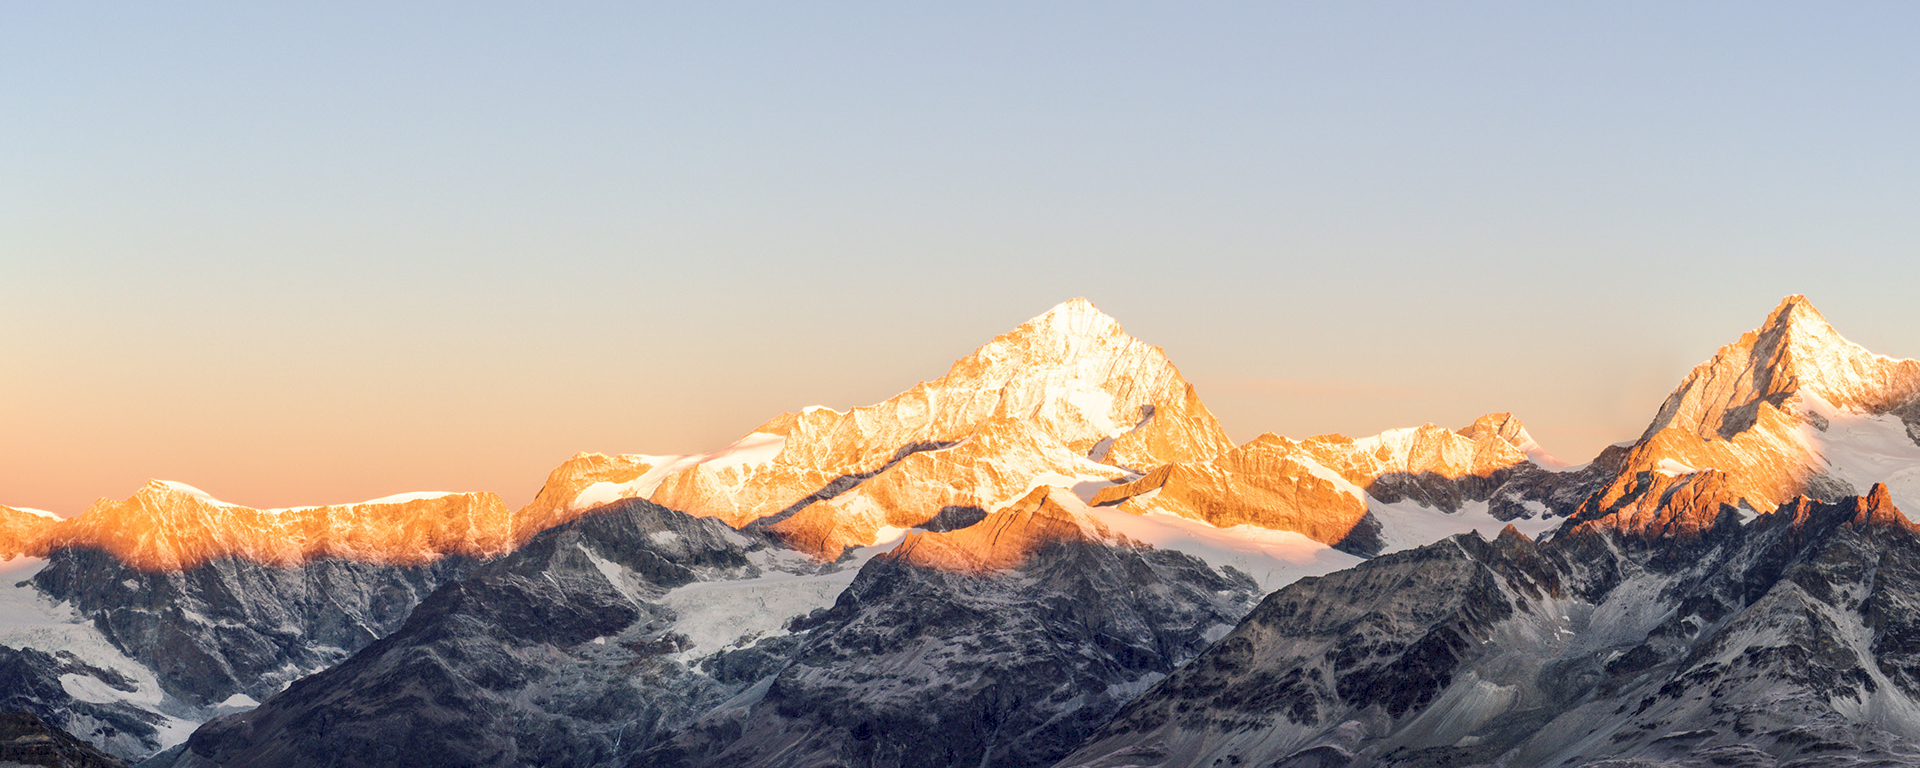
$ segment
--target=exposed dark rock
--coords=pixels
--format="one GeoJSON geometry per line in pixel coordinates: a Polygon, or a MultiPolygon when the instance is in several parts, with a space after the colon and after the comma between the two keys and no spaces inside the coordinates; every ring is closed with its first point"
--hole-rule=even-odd
{"type": "Polygon", "coordinates": [[[1920,656],[1913,616],[1920,614],[1920,536],[1879,487],[1868,496],[1831,503],[1800,499],[1745,525],[1723,522],[1701,535],[1586,528],[1538,545],[1509,530],[1492,543],[1467,535],[1289,586],[1269,597],[1232,633],[1129,706],[1062,766],[1289,764],[1351,756],[1356,766],[1649,764],[1666,765],[1920,765],[1920,745],[1909,739],[1920,656]]]}
{"type": "Polygon", "coordinates": [[[1074,540],[1054,542],[1032,553],[1024,567],[1011,573],[976,575],[951,573],[897,559],[874,559],[800,642],[789,664],[768,683],[756,702],[707,716],[667,744],[637,757],[628,766],[744,766],[845,765],[922,767],[967,765],[1046,766],[1068,752],[1131,697],[1142,683],[1164,676],[1207,645],[1210,630],[1234,621],[1254,593],[1246,577],[1221,574],[1180,553],[1074,540]]]}
{"type": "Polygon", "coordinates": [[[51,553],[48,566],[33,578],[33,585],[53,598],[68,601],[126,655],[155,671],[165,691],[195,705],[216,704],[239,692],[262,701],[293,680],[344,659],[347,655],[399,627],[416,604],[437,585],[472,568],[472,562],[454,556],[426,566],[398,567],[329,559],[294,567],[267,566],[243,560],[219,559],[182,572],[149,572],[136,569],[97,549],[64,549],[51,553]]]}
{"type": "Polygon", "coordinates": [[[34,713],[23,711],[0,711],[0,766],[44,766],[48,768],[124,768],[126,763],[47,723],[34,713]]]}

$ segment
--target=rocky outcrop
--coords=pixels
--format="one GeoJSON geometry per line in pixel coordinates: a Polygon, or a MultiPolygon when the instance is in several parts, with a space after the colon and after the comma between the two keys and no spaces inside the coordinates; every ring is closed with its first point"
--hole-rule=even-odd
{"type": "Polygon", "coordinates": [[[1442,514],[1458,513],[1465,502],[1503,498],[1507,518],[1549,516],[1554,510],[1535,498],[1552,498],[1547,477],[1555,473],[1539,465],[1530,454],[1545,458],[1519,421],[1508,413],[1487,414],[1461,430],[1448,430],[1431,424],[1358,439],[1331,434],[1295,441],[1269,433],[1208,460],[1165,464],[1132,481],[1100,489],[1091,501],[1137,513],[1159,511],[1206,521],[1217,526],[1250,525],[1297,532],[1352,552],[1371,555],[1382,549],[1379,524],[1369,515],[1369,499],[1388,504],[1411,500],[1442,514]],[[1527,501],[1536,501],[1537,510],[1526,508],[1527,501]]]}
{"type": "MultiPolygon", "coordinates": [[[[139,706],[98,696],[102,701],[89,701],[74,697],[66,682],[131,693],[138,689],[134,682],[114,671],[91,665],[67,651],[46,652],[35,649],[0,646],[0,712],[29,713],[48,727],[69,734],[77,734],[113,754],[126,756],[147,755],[158,749],[160,730],[170,724],[165,716],[139,706]]],[[[0,766],[7,759],[31,763],[22,757],[0,758],[0,766]]],[[[0,725],[0,744],[6,740],[4,725],[0,725]]],[[[27,728],[21,721],[14,720],[14,727],[27,728]]],[[[36,732],[30,727],[24,733],[36,732]]]]}
{"type": "Polygon", "coordinates": [[[53,516],[36,512],[0,506],[0,561],[11,560],[16,557],[44,555],[47,549],[46,541],[61,520],[53,516]]]}
{"type": "Polygon", "coordinates": [[[728,687],[690,667],[677,656],[689,641],[663,599],[670,590],[701,580],[756,575],[751,553],[760,546],[711,519],[698,519],[631,499],[545,532],[514,553],[434,592],[399,629],[339,665],[302,680],[251,712],[211,722],[197,731],[184,747],[154,761],[161,765],[392,766],[435,765],[489,766],[617,764],[742,687],[728,687]]]}
{"type": "Polygon", "coordinates": [[[1131,705],[1061,766],[1234,765],[1426,766],[1481,764],[1576,766],[1609,760],[1674,766],[1920,764],[1914,705],[1920,646],[1906,642],[1920,586],[1920,536],[1882,488],[1835,504],[1800,498],[1750,522],[1651,534],[1643,528],[1582,528],[1539,546],[1510,530],[1491,543],[1468,535],[1371,561],[1347,572],[1299,582],[1272,595],[1228,636],[1131,705]]]}
{"type": "Polygon", "coordinates": [[[417,603],[440,584],[471,569],[473,562],[461,557],[444,558],[419,566],[392,566],[340,559],[321,559],[290,566],[265,565],[251,560],[220,558],[183,570],[145,570],[128,564],[112,553],[98,549],[66,548],[51,553],[48,565],[31,579],[34,587],[56,600],[66,601],[116,648],[154,673],[165,692],[195,706],[215,705],[239,693],[262,701],[294,680],[345,659],[352,652],[399,627],[417,603]]]}
{"type": "Polygon", "coordinates": [[[124,768],[126,763],[93,747],[56,727],[48,724],[32,713],[19,711],[0,711],[0,766],[43,766],[47,768],[124,768]]]}
{"type": "Polygon", "coordinates": [[[803,620],[788,662],[744,696],[704,717],[666,743],[631,760],[627,766],[740,766],[847,765],[918,767],[973,765],[1046,766],[1068,752],[1138,691],[1196,654],[1256,597],[1245,575],[1219,572],[1182,553],[1137,546],[1071,510],[1063,491],[1041,490],[963,530],[913,534],[891,552],[868,563],[830,610],[803,620]]]}
{"type": "Polygon", "coordinates": [[[660,457],[627,454],[613,456],[581,452],[572,457],[551,472],[533,500],[512,514],[515,544],[522,543],[541,532],[573,520],[590,509],[590,505],[575,503],[586,488],[601,483],[617,486],[633,483],[661,465],[660,457]]]}

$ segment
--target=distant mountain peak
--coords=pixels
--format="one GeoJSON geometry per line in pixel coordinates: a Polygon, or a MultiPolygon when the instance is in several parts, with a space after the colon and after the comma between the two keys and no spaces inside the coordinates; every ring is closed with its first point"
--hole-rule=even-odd
{"type": "MultiPolygon", "coordinates": [[[[1081,297],[1062,303],[1000,335],[955,362],[944,376],[923,382],[883,402],[848,410],[808,409],[778,417],[755,430],[766,450],[727,450],[707,457],[659,457],[636,481],[595,477],[576,492],[570,483],[549,482],[566,493],[572,512],[634,495],[736,526],[757,525],[830,560],[846,546],[871,545],[880,529],[915,527],[948,507],[996,509],[1017,499],[1042,480],[1067,484],[1115,480],[1174,461],[1206,459],[1232,447],[1220,425],[1160,348],[1129,336],[1115,320],[1081,297]]],[[[759,439],[751,434],[736,447],[759,439]]]]}
{"type": "Polygon", "coordinates": [[[1765,512],[1799,495],[1828,499],[1867,493],[1873,483],[1892,482],[1891,495],[1912,499],[1919,488],[1883,465],[1888,453],[1911,452],[1920,441],[1920,361],[1899,360],[1875,354],[1841,336],[1803,295],[1785,297],[1762,324],[1693,369],[1673,391],[1641,437],[1633,444],[1615,480],[1583,502],[1576,517],[1595,520],[1607,515],[1623,516],[1606,524],[1646,532],[1705,529],[1717,519],[1720,506],[1765,512]],[[1692,500],[1684,522],[1674,520],[1677,496],[1692,500]]]}
{"type": "Polygon", "coordinates": [[[1713,358],[1694,369],[1671,395],[1645,433],[1643,440],[1666,428],[1679,428],[1708,439],[1726,439],[1753,426],[1760,403],[1781,407],[1789,397],[1809,393],[1838,408],[1861,412],[1883,412],[1911,398],[1920,387],[1920,364],[1879,356],[1842,337],[1804,296],[1785,297],[1758,329],[1719,349],[1713,358]]]}

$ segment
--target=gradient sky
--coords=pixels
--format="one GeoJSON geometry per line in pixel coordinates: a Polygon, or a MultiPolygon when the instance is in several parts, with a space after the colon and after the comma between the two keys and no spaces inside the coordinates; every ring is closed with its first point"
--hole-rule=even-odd
{"type": "Polygon", "coordinates": [[[954,359],[1055,303],[1082,294],[1174,359],[1236,439],[1467,422],[1482,411],[1513,410],[1549,449],[1574,462],[1638,433],[1685,370],[1759,323],[1784,294],[1805,293],[1845,335],[1883,354],[1920,357],[1920,7],[1910,3],[1214,3],[528,4],[11,3],[0,9],[0,503],[76,513],[98,496],[126,497],[150,476],[187,481],[235,503],[276,506],[349,501],[411,490],[495,490],[518,506],[574,451],[673,453],[715,449],[786,409],[869,404],[943,372],[954,359]]]}

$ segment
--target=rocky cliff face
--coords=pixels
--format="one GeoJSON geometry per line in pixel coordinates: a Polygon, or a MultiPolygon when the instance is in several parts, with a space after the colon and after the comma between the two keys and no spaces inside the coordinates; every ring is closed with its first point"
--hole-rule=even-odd
{"type": "Polygon", "coordinates": [[[438,591],[417,609],[404,627],[334,668],[299,682],[251,713],[210,723],[160,765],[787,765],[859,759],[873,765],[1046,764],[1060,756],[1144,684],[1171,670],[1244,611],[1255,596],[1251,580],[1178,553],[1141,548],[1067,508],[1043,491],[960,530],[915,533],[881,557],[870,547],[845,564],[821,563],[758,538],[638,500],[622,501],[535,538],[522,550],[438,591]]]}
{"type": "Polygon", "coordinates": [[[446,558],[421,566],[390,566],[335,559],[316,560],[293,566],[276,566],[225,557],[182,571],[146,571],[129,565],[107,552],[90,549],[60,549],[50,556],[48,565],[33,578],[33,585],[50,597],[66,602],[96,627],[112,645],[153,672],[167,693],[193,705],[214,705],[239,693],[262,701],[295,679],[342,660],[350,653],[397,628],[416,604],[438,585],[473,566],[463,558],[446,558]]]}
{"type": "Polygon", "coordinates": [[[27,534],[14,537],[29,565],[0,588],[0,646],[16,705],[125,757],[142,757],[180,739],[199,721],[263,701],[297,678],[327,667],[399,626],[416,604],[436,587],[511,544],[506,512],[493,494],[414,494],[360,504],[263,511],[221,502],[189,486],[155,480],[125,501],[103,500],[73,519],[0,511],[0,521],[26,522],[27,534]]]}
{"type": "Polygon", "coordinates": [[[67,686],[82,687],[97,682],[96,688],[131,694],[139,693],[139,683],[114,670],[93,665],[69,651],[44,652],[37,649],[0,646],[0,712],[29,713],[49,728],[84,735],[89,744],[118,755],[148,755],[158,748],[160,731],[171,724],[166,716],[126,701],[115,701],[105,696],[95,696],[100,702],[75,698],[67,686]]]}
{"type": "Polygon", "coordinates": [[[662,739],[663,733],[723,699],[733,690],[688,667],[678,656],[692,642],[667,599],[669,591],[702,580],[759,575],[752,553],[764,548],[711,519],[699,520],[632,499],[537,536],[521,550],[433,593],[398,631],[323,673],[302,680],[255,711],[208,723],[180,749],[157,760],[172,765],[603,765],[662,739]]]}
{"type": "Polygon", "coordinates": [[[1164,464],[1136,480],[1101,489],[1091,501],[1139,514],[1160,511],[1206,521],[1218,526],[1249,525],[1300,532],[1313,539],[1357,553],[1372,555],[1382,550],[1381,522],[1370,513],[1370,503],[1393,504],[1410,501],[1439,515],[1458,514],[1465,503],[1500,500],[1505,519],[1552,516],[1552,490],[1576,478],[1550,478],[1555,473],[1534,459],[1550,462],[1517,419],[1504,413],[1486,415],[1461,430],[1448,430],[1431,424],[1355,439],[1333,434],[1295,441],[1269,433],[1207,460],[1164,464]]]}
{"type": "Polygon", "coordinates": [[[1868,496],[1830,504],[1800,498],[1743,526],[1731,511],[1707,531],[1657,532],[1585,529],[1540,546],[1511,531],[1491,543],[1465,535],[1317,580],[1303,580],[1272,595],[1225,639],[1141,698],[1063,765],[1114,766],[1239,764],[1299,766],[1584,765],[1612,759],[1635,765],[1920,764],[1911,642],[1908,613],[1920,595],[1920,537],[1879,486],[1868,496]]]}
{"type": "Polygon", "coordinates": [[[50,768],[124,768],[125,763],[88,745],[56,727],[51,726],[30,712],[0,712],[0,766],[30,766],[50,768]]]}
{"type": "Polygon", "coordinates": [[[818,407],[776,418],[726,450],[703,456],[647,459],[656,466],[625,481],[610,479],[587,485],[576,494],[573,509],[638,496],[740,527],[754,522],[823,558],[832,559],[845,547],[871,545],[882,530],[920,526],[946,508],[988,510],[1008,503],[1048,480],[1056,484],[1115,479],[1173,461],[1205,460],[1230,446],[1222,429],[1160,349],[1134,339],[1084,299],[1055,307],[955,363],[946,376],[923,383],[885,402],[844,412],[818,407]]]}
{"type": "Polygon", "coordinates": [[[1802,296],[1784,299],[1762,325],[1693,370],[1670,395],[1641,438],[1632,445],[1615,477],[1602,489],[1582,502],[1578,514],[1583,519],[1598,519],[1621,511],[1638,510],[1638,516],[1612,519],[1616,523],[1648,518],[1678,492],[1705,515],[1684,521],[1693,528],[1710,524],[1719,504],[1765,512],[1799,495],[1830,499],[1863,493],[1875,483],[1887,483],[1897,501],[1910,506],[1920,505],[1920,363],[1875,355],[1841,337],[1802,296]]]}
{"type": "Polygon", "coordinates": [[[223,557],[268,565],[291,566],[317,559],[335,558],[382,564],[411,565],[430,562],[451,554],[484,559],[506,552],[513,540],[508,513],[498,497],[491,493],[445,494],[412,494],[357,504],[262,510],[225,503],[185,484],[155,480],[124,501],[101,500],[80,515],[54,524],[41,543],[44,551],[67,548],[103,550],[132,567],[148,571],[180,571],[223,557]]]}
{"type": "Polygon", "coordinates": [[[921,766],[1045,766],[1062,756],[1142,688],[1188,660],[1244,611],[1256,594],[1244,574],[1215,571],[1199,560],[1178,552],[1140,547],[1071,509],[1071,496],[1040,490],[970,527],[946,533],[916,533],[866,567],[829,610],[805,619],[787,663],[733,703],[702,718],[668,743],[638,756],[628,766],[769,766],[820,765],[921,766]]]}

